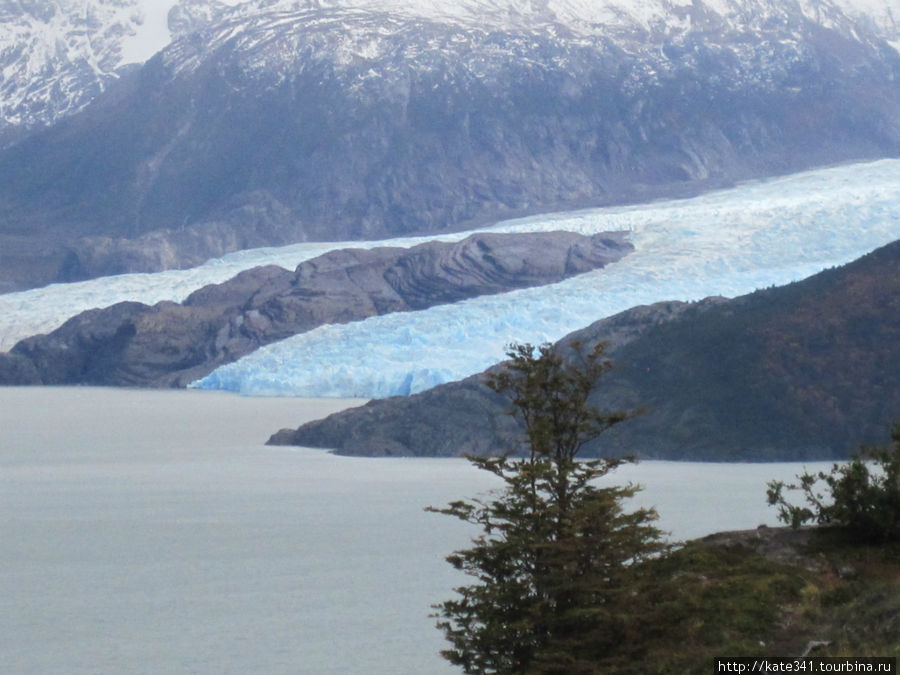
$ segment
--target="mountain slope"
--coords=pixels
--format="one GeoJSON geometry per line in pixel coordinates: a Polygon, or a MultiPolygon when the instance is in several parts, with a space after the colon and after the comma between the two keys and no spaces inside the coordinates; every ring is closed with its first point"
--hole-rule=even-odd
{"type": "MultiPolygon", "coordinates": [[[[900,242],[895,242],[843,267],[825,271],[806,280],[727,301],[717,300],[694,304],[667,303],[633,310],[601,321],[560,341],[564,348],[576,339],[589,347],[599,340],[610,341],[615,369],[602,380],[590,400],[601,409],[645,408],[644,414],[617,427],[586,449],[589,453],[638,455],[653,458],[719,460],[780,460],[843,456],[856,449],[857,442],[880,442],[900,409],[900,391],[895,382],[900,370],[900,242]]],[[[504,413],[510,405],[483,385],[480,375],[410,397],[382,399],[273,436],[269,443],[330,447],[349,454],[455,455],[464,452],[481,454],[501,452],[516,448],[516,427],[504,413]]]]}
{"type": "Polygon", "coordinates": [[[40,124],[48,124],[65,115],[79,110],[100,93],[121,64],[121,43],[126,36],[134,33],[142,19],[137,1],[113,2],[103,0],[85,4],[48,1],[4,3],[0,6],[0,71],[3,75],[0,85],[0,146],[4,136],[18,127],[27,128],[40,124]]]}
{"type": "Polygon", "coordinates": [[[439,2],[427,11],[381,11],[380,6],[292,9],[279,2],[257,12],[241,4],[176,42],[79,114],[0,153],[0,282],[11,288],[115,273],[192,265],[230,250],[313,239],[375,238],[411,232],[438,231],[515,214],[689,192],[746,178],[858,158],[900,153],[900,56],[875,30],[854,22],[829,3],[748,1],[742,3],[605,5],[589,12],[582,3],[552,3],[545,11],[525,2],[521,11],[485,11],[486,4],[472,3],[448,17],[439,2]],[[639,12],[633,8],[668,8],[667,12],[639,12]]]}

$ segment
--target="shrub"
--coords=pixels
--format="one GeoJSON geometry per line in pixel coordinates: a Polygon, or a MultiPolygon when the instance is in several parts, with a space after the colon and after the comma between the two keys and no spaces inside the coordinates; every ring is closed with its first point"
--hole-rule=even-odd
{"type": "Polygon", "coordinates": [[[900,424],[895,424],[892,431],[892,443],[886,448],[864,448],[846,464],[834,464],[830,472],[804,473],[797,476],[797,483],[787,484],[781,481],[769,481],[767,493],[768,503],[779,508],[779,519],[795,528],[808,522],[844,528],[854,539],[875,543],[900,541],[900,424]],[[793,505],[784,497],[785,490],[801,491],[806,505],[793,505]]]}

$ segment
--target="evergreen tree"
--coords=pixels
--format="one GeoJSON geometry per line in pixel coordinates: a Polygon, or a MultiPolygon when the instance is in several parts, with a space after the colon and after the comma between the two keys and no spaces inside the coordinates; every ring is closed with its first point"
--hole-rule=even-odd
{"type": "Polygon", "coordinates": [[[468,673],[596,673],[596,661],[622,649],[627,630],[625,606],[632,600],[629,578],[638,567],[633,564],[662,550],[660,531],[651,525],[657,514],[652,510],[623,511],[622,501],[636,493],[636,486],[599,486],[596,481],[629,459],[577,460],[582,445],[628,417],[627,412],[601,413],[587,403],[596,380],[610,367],[601,345],[586,354],[575,344],[575,359],[568,362],[550,346],[512,345],[504,370],[490,378],[489,387],[508,395],[525,428],[524,442],[518,453],[489,458],[468,457],[474,465],[499,477],[504,486],[487,498],[457,501],[442,509],[428,509],[457,517],[483,528],[471,548],[455,552],[446,558],[454,567],[477,579],[476,583],[456,589],[458,597],[435,606],[439,626],[452,646],[441,654],[468,673]]]}

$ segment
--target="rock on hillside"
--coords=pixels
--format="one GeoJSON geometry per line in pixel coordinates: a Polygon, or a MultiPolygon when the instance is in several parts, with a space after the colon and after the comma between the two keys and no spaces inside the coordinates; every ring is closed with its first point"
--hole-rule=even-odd
{"type": "MultiPolygon", "coordinates": [[[[510,409],[509,400],[484,385],[484,374],[479,374],[407,397],[402,396],[373,400],[363,406],[339,412],[321,420],[308,423],[296,430],[284,429],[272,436],[268,443],[275,445],[298,445],[336,449],[340,454],[384,456],[457,456],[463,454],[492,455],[515,450],[520,442],[520,429],[512,417],[506,414],[510,409]]],[[[667,322],[690,308],[688,303],[666,302],[636,308],[597,322],[585,331],[584,342],[606,341],[616,349],[639,337],[658,323],[667,322]]],[[[709,298],[700,305],[705,306],[723,301],[709,298]]]]}

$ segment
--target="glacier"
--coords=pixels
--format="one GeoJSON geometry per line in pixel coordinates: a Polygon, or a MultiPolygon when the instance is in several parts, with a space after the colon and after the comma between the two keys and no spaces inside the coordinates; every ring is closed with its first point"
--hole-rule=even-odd
{"type": "MultiPolygon", "coordinates": [[[[325,326],[251,354],[194,384],[198,388],[232,390],[243,394],[376,397],[412,393],[477,372],[501,359],[508,342],[555,340],[569,332],[634,305],[666,300],[693,300],[712,295],[734,296],[770,285],[783,284],[848,261],[900,237],[900,160],[884,160],[818,170],[745,184],[693,198],[537,216],[503,222],[478,231],[523,232],[565,229],[583,233],[613,230],[628,230],[637,252],[603,270],[549,286],[476,299],[414,313],[382,316],[353,324],[325,326]]],[[[458,241],[472,231],[367,242],[315,242],[237,252],[195,268],[150,274],[129,274],[0,295],[0,350],[7,350],[24,337],[52,330],[77,313],[126,301],[144,302],[181,301],[202,286],[227,280],[242,270],[272,263],[291,270],[301,262],[334,249],[351,247],[410,246],[429,240],[458,241]]]]}
{"type": "Polygon", "coordinates": [[[242,250],[207,262],[197,267],[153,273],[131,273],[76,282],[52,284],[41,288],[0,295],[0,352],[8,351],[23,338],[52,331],[77,314],[91,309],[107,307],[123,301],[139,302],[150,305],[163,301],[182,302],[193,292],[209,284],[221,283],[248,269],[265,265],[276,265],[291,270],[304,261],[336,249],[347,248],[370,248],[386,245],[408,247],[428,241],[458,241],[471,233],[462,232],[443,235],[397,238],[386,241],[358,241],[302,243],[281,247],[242,250]]]}
{"type": "Polygon", "coordinates": [[[375,398],[410,394],[471,375],[502,359],[508,343],[555,341],[574,330],[631,307],[666,300],[694,301],[712,295],[735,296],[805,278],[823,269],[850,261],[900,237],[900,160],[884,161],[832,168],[750,183],[689,199],[545,215],[503,222],[487,230],[503,232],[568,230],[588,234],[613,230],[630,231],[635,253],[603,269],[548,286],[471,299],[418,312],[392,314],[343,325],[327,325],[263,348],[194,382],[191,387],[261,395],[375,398]]]}

